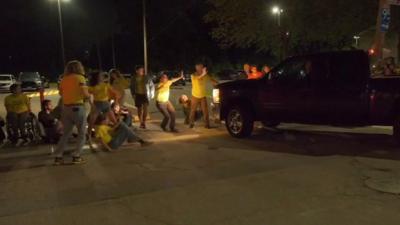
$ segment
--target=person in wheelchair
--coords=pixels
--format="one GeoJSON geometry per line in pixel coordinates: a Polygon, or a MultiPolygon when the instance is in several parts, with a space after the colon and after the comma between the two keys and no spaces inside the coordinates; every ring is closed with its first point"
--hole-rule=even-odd
{"type": "Polygon", "coordinates": [[[7,113],[6,119],[7,125],[7,129],[9,133],[9,139],[11,143],[17,146],[29,144],[31,140],[29,140],[26,127],[26,124],[29,118],[31,109],[30,106],[30,102],[29,97],[22,93],[21,86],[17,84],[13,84],[10,88],[11,94],[6,97],[4,103],[7,113]]]}
{"type": "Polygon", "coordinates": [[[44,138],[45,143],[54,144],[58,143],[58,141],[62,134],[62,125],[61,123],[54,114],[53,107],[51,100],[47,99],[43,101],[42,106],[42,111],[40,111],[38,115],[38,119],[41,124],[43,127],[44,131],[44,135],[43,140],[44,138]]]}

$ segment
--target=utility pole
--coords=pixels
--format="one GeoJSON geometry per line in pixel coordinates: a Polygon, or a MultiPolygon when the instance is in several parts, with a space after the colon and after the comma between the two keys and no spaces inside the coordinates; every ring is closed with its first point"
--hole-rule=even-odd
{"type": "Polygon", "coordinates": [[[146,0],[143,0],[143,33],[144,51],[144,65],[145,73],[147,76],[148,72],[148,54],[147,37],[147,31],[146,14],[146,0]]]}
{"type": "Polygon", "coordinates": [[[60,37],[61,44],[62,58],[63,66],[65,66],[66,62],[65,52],[64,37],[63,27],[62,16],[61,0],[58,0],[58,11],[59,21],[60,37]]]}
{"type": "Polygon", "coordinates": [[[117,67],[116,62],[116,58],[115,43],[115,35],[113,31],[112,38],[112,44],[111,42],[112,46],[112,52],[113,68],[116,69],[117,67]]]}

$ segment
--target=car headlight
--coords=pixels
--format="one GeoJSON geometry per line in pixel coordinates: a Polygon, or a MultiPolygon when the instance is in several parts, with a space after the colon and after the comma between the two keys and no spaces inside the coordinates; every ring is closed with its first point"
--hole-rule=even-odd
{"type": "Polygon", "coordinates": [[[220,103],[220,90],[218,89],[213,89],[213,103],[220,103]]]}

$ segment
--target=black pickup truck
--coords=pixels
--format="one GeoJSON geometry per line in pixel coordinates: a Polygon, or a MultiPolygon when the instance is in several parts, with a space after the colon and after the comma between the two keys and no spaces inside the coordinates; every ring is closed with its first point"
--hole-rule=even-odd
{"type": "Polygon", "coordinates": [[[356,51],[341,51],[291,57],[276,67],[263,78],[256,80],[241,80],[220,84],[214,91],[214,104],[218,104],[220,109],[220,119],[225,122],[227,129],[232,136],[242,138],[252,134],[254,121],[261,121],[266,126],[276,126],[283,122],[290,122],[314,124],[326,124],[338,126],[352,126],[389,125],[394,127],[394,137],[400,141],[400,77],[392,76],[371,78],[369,56],[365,51],[356,51]]]}

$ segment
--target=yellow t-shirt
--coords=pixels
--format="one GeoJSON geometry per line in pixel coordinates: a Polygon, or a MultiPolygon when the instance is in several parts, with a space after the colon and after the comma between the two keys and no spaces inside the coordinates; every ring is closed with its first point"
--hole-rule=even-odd
{"type": "Polygon", "coordinates": [[[120,78],[118,78],[114,80],[113,85],[114,89],[120,92],[121,93],[125,91],[125,89],[127,89],[128,88],[130,84],[128,80],[122,77],[120,78]]]}
{"type": "Polygon", "coordinates": [[[29,98],[24,94],[10,94],[12,95],[8,95],[5,99],[5,106],[8,112],[19,113],[27,112],[29,109],[29,98]]]}
{"type": "Polygon", "coordinates": [[[201,78],[198,78],[198,76],[194,74],[191,76],[192,82],[192,96],[198,98],[202,98],[206,97],[206,85],[208,80],[210,79],[208,75],[205,76],[201,78]]]}
{"type": "Polygon", "coordinates": [[[94,100],[95,101],[101,102],[105,102],[110,100],[110,92],[111,88],[110,84],[102,82],[103,83],[97,84],[99,85],[89,87],[89,93],[93,94],[94,100]]]}
{"type": "Polygon", "coordinates": [[[156,101],[159,102],[164,103],[169,101],[170,91],[170,86],[172,85],[172,81],[167,81],[166,83],[162,83],[158,84],[158,86],[156,96],[156,101]]]}
{"type": "Polygon", "coordinates": [[[105,125],[101,125],[97,126],[95,131],[96,135],[96,138],[98,138],[102,140],[103,142],[107,144],[111,142],[112,138],[112,134],[111,136],[112,131],[112,127],[105,125]]]}
{"type": "Polygon", "coordinates": [[[84,102],[84,96],[81,88],[86,86],[86,81],[84,75],[72,74],[64,76],[60,84],[60,89],[62,93],[63,103],[64,105],[83,104],[84,102]]]}

